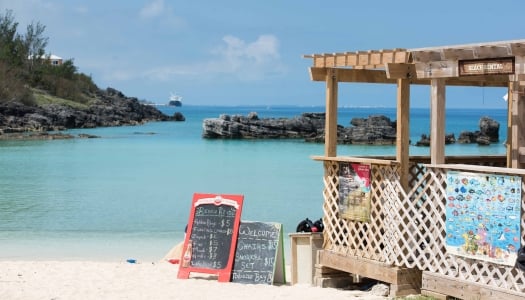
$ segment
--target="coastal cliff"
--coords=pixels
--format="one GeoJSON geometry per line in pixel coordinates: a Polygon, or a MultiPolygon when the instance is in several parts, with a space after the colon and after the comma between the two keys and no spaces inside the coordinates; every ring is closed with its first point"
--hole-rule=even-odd
{"type": "Polygon", "coordinates": [[[88,95],[90,100],[86,105],[63,103],[56,101],[35,105],[26,105],[20,102],[0,102],[0,139],[63,138],[73,137],[66,134],[49,134],[50,131],[60,131],[66,129],[104,127],[142,124],[149,121],[185,120],[179,116],[167,116],[153,106],[141,104],[137,98],[125,96],[122,92],[112,88],[108,88],[104,90],[100,89],[88,95]]]}

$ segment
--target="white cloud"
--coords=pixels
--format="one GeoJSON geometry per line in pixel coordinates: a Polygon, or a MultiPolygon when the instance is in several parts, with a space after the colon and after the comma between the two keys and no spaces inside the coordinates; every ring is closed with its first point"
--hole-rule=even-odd
{"type": "Polygon", "coordinates": [[[223,37],[224,44],[217,48],[212,52],[217,58],[205,64],[207,72],[219,74],[230,74],[242,80],[261,80],[268,76],[276,74],[281,74],[285,72],[285,68],[280,59],[278,38],[272,35],[261,35],[254,42],[248,43],[241,39],[230,35],[223,37]]]}
{"type": "Polygon", "coordinates": [[[222,38],[226,45],[215,50],[216,54],[223,57],[240,63],[250,61],[258,64],[274,60],[279,58],[278,47],[278,41],[276,37],[272,35],[261,35],[255,42],[248,44],[236,37],[229,35],[222,38]]]}
{"type": "Polygon", "coordinates": [[[139,14],[141,18],[151,18],[156,17],[163,13],[163,12],[165,8],[164,0],[153,0],[145,5],[140,11],[139,14]]]}
{"type": "Polygon", "coordinates": [[[225,43],[211,51],[213,58],[206,61],[182,65],[166,66],[155,68],[144,73],[148,79],[165,81],[177,76],[220,76],[229,75],[241,80],[261,80],[268,76],[284,73],[286,69],[280,60],[280,55],[278,50],[279,44],[278,39],[272,35],[261,35],[253,43],[248,43],[241,39],[231,35],[227,35],[221,40],[225,43]]]}

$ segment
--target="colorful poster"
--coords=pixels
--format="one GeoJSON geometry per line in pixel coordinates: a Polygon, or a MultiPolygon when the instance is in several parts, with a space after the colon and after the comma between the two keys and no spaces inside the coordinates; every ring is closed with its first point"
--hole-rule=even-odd
{"type": "Polygon", "coordinates": [[[370,221],[370,209],[371,205],[370,188],[370,165],[345,162],[340,162],[339,169],[339,211],[342,218],[366,222],[370,221]]]}
{"type": "Polygon", "coordinates": [[[489,174],[449,171],[447,175],[446,188],[446,250],[452,254],[511,266],[515,264],[518,250],[520,246],[521,194],[521,177],[489,174]]]}

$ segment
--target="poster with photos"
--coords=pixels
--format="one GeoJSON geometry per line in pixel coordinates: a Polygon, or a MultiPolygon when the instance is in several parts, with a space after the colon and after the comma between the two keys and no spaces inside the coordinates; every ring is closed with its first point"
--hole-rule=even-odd
{"type": "Polygon", "coordinates": [[[342,218],[358,221],[366,222],[370,221],[371,198],[370,191],[370,166],[371,165],[345,162],[340,162],[339,169],[339,211],[342,218]]]}
{"type": "Polygon", "coordinates": [[[446,181],[446,248],[449,253],[456,255],[510,266],[514,265],[520,245],[521,195],[521,177],[514,176],[448,171],[446,181]]]}

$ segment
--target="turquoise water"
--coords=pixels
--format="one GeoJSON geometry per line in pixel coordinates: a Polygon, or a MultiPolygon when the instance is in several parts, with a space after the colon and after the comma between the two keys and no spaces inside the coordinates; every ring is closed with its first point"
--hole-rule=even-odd
{"type": "MultiPolygon", "coordinates": [[[[323,171],[321,162],[313,161],[310,156],[323,154],[324,145],[291,140],[206,140],[201,138],[203,118],[215,118],[224,113],[245,115],[252,111],[257,111],[260,117],[292,117],[304,112],[321,112],[323,107],[185,107],[178,108],[161,107],[166,113],[171,114],[176,110],[184,114],[187,122],[153,122],[139,126],[70,130],[72,134],[85,133],[99,135],[99,139],[81,139],[46,141],[0,141],[0,259],[125,259],[131,257],[141,260],[158,260],[183,238],[193,192],[245,195],[242,220],[279,222],[283,224],[286,236],[295,230],[297,223],[306,217],[316,219],[322,216],[323,171]]],[[[506,110],[448,110],[447,115],[447,132],[454,132],[457,136],[461,130],[477,130],[480,117],[486,115],[500,121],[500,143],[485,147],[474,145],[450,145],[445,148],[448,155],[469,154],[473,155],[504,154],[506,134],[506,110]]],[[[395,108],[346,108],[340,110],[339,123],[348,127],[351,117],[366,117],[372,114],[383,114],[395,119],[395,108]]],[[[395,155],[395,146],[371,146],[343,145],[338,147],[338,155],[395,155]]],[[[411,114],[411,136],[414,143],[422,133],[429,133],[428,109],[414,109],[411,114]]],[[[428,155],[430,149],[422,147],[410,147],[411,155],[428,155]]]]}

